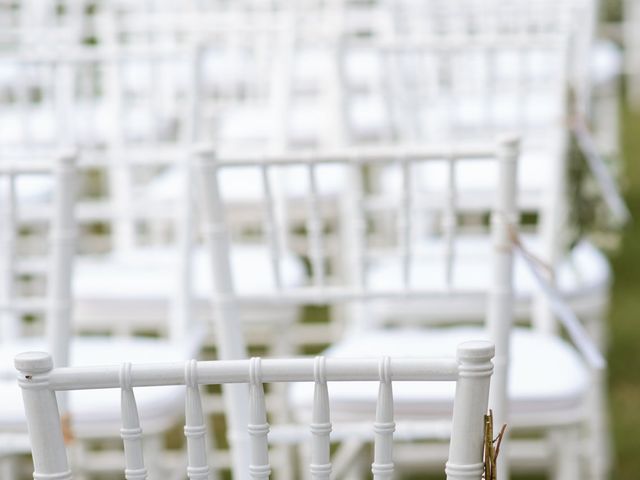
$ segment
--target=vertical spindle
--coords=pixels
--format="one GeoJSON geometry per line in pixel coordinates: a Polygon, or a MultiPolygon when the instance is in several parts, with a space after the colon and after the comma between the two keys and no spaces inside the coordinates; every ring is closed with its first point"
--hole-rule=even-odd
{"type": "Polygon", "coordinates": [[[120,432],[124,445],[125,459],[125,478],[128,480],[146,480],[147,476],[147,470],[144,464],[142,441],[142,430],[140,426],[138,411],[134,393],[132,388],[131,371],[132,368],[131,363],[126,362],[121,365],[119,380],[121,391],[121,412],[122,424],[120,432]]]}
{"type": "Polygon", "coordinates": [[[0,177],[3,199],[0,209],[0,246],[1,250],[0,255],[0,341],[9,342],[18,338],[20,332],[19,317],[14,310],[15,282],[15,257],[17,224],[16,215],[16,194],[15,175],[11,172],[0,177]]]}
{"type": "Polygon", "coordinates": [[[412,253],[411,244],[412,226],[411,224],[412,192],[411,171],[409,159],[402,157],[400,162],[402,181],[402,187],[401,202],[398,220],[398,236],[400,244],[400,252],[403,289],[409,289],[411,281],[411,265],[412,253]]]}
{"type": "Polygon", "coordinates": [[[205,419],[203,414],[201,398],[198,381],[197,360],[190,360],[185,363],[185,381],[186,389],[185,412],[185,421],[184,434],[187,440],[188,461],[187,474],[189,480],[207,480],[209,477],[209,467],[207,462],[206,433],[205,419]]]}
{"type": "Polygon", "coordinates": [[[455,242],[457,222],[456,220],[457,210],[457,197],[456,158],[450,158],[447,163],[448,167],[448,182],[447,201],[443,219],[443,225],[445,240],[445,283],[448,289],[452,289],[453,277],[453,273],[455,261],[455,242]]]}
{"type": "Polygon", "coordinates": [[[262,382],[261,359],[257,357],[253,357],[250,362],[249,383],[249,397],[250,407],[248,431],[251,439],[251,462],[249,468],[249,472],[252,479],[268,479],[271,472],[269,461],[268,446],[268,439],[269,425],[267,421],[263,382],[262,382]]]}
{"type": "Polygon", "coordinates": [[[312,443],[310,473],[313,480],[329,480],[332,467],[330,459],[330,435],[332,428],[330,417],[330,411],[328,391],[326,376],[326,361],[325,357],[316,357],[314,364],[314,397],[312,418],[312,422],[310,428],[312,435],[312,443]]]}
{"type": "Polygon", "coordinates": [[[379,372],[379,376],[380,380],[377,405],[376,408],[376,419],[374,423],[374,432],[375,436],[374,445],[374,461],[372,465],[372,472],[375,480],[388,480],[392,478],[394,470],[393,457],[393,434],[395,430],[393,398],[392,387],[392,380],[391,361],[389,357],[384,357],[380,359],[379,372]]]}
{"type": "Polygon", "coordinates": [[[309,196],[308,213],[307,226],[309,241],[309,255],[311,260],[313,280],[315,286],[320,287],[324,286],[325,278],[323,241],[322,236],[322,225],[318,195],[316,164],[311,161],[308,166],[309,196]]]}
{"type": "Polygon", "coordinates": [[[276,210],[269,173],[269,167],[267,163],[262,163],[260,167],[264,195],[265,215],[264,228],[269,246],[272,271],[277,291],[282,289],[281,258],[281,248],[279,242],[278,228],[276,214],[276,210]]]}

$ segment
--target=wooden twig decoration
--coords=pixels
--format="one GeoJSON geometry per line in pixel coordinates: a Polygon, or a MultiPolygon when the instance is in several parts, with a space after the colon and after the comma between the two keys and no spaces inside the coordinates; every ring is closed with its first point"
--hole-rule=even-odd
{"type": "Polygon", "coordinates": [[[488,414],[484,418],[485,422],[484,461],[484,480],[497,480],[497,473],[496,471],[497,459],[500,452],[500,448],[507,426],[505,423],[501,428],[499,433],[495,438],[493,435],[493,413],[491,409],[488,414]]]}
{"type": "Polygon", "coordinates": [[[71,416],[67,413],[62,416],[61,418],[63,437],[65,444],[72,444],[75,439],[71,422],[71,416]]]}

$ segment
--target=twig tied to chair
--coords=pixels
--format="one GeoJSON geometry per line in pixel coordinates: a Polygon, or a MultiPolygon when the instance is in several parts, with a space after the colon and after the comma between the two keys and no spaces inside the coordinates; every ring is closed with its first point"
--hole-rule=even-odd
{"type": "Polygon", "coordinates": [[[497,475],[496,468],[498,456],[500,452],[500,448],[507,426],[506,424],[502,425],[499,433],[495,438],[493,435],[493,414],[492,410],[489,410],[489,414],[484,417],[485,423],[484,462],[484,471],[483,480],[497,480],[497,475]]]}

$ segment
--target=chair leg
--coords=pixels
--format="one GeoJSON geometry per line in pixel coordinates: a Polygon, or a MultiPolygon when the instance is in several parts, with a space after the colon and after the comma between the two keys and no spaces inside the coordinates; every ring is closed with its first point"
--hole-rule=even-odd
{"type": "Polygon", "coordinates": [[[304,475],[304,471],[299,475],[297,474],[296,455],[296,449],[290,445],[279,445],[271,449],[270,454],[270,463],[272,471],[272,478],[279,480],[293,480],[297,478],[306,478],[304,475]]]}
{"type": "Polygon", "coordinates": [[[143,443],[145,459],[145,463],[147,466],[149,478],[165,478],[167,472],[164,464],[163,463],[163,458],[161,453],[164,449],[164,439],[162,434],[154,434],[145,437],[143,443]]]}
{"type": "Polygon", "coordinates": [[[586,477],[590,480],[605,480],[610,469],[611,453],[611,445],[612,441],[609,430],[608,405],[606,391],[606,376],[604,372],[595,372],[593,375],[593,386],[590,400],[589,417],[585,425],[586,435],[584,448],[585,456],[585,469],[587,473],[586,477]]]}
{"type": "Polygon", "coordinates": [[[69,445],[67,450],[68,452],[70,462],[74,471],[74,480],[86,480],[88,475],[86,466],[92,464],[87,457],[91,455],[88,451],[86,442],[85,442],[80,439],[77,439],[69,445]]]}
{"type": "MultiPolygon", "coordinates": [[[[354,469],[359,460],[362,456],[363,447],[365,446],[361,440],[347,440],[341,444],[332,459],[333,466],[332,473],[332,478],[346,480],[358,477],[354,477],[354,469]]],[[[366,478],[363,471],[363,474],[358,478],[366,478]]]]}
{"type": "Polygon", "coordinates": [[[571,426],[560,428],[550,433],[550,438],[553,448],[556,453],[554,464],[551,476],[552,480],[582,480],[580,465],[580,439],[578,430],[578,426],[571,426]]]}
{"type": "Polygon", "coordinates": [[[345,480],[360,480],[365,479],[369,477],[371,473],[371,465],[370,458],[368,454],[368,450],[365,448],[360,451],[359,455],[356,456],[348,473],[345,477],[345,480]]]}
{"type": "Polygon", "coordinates": [[[17,480],[17,458],[13,455],[7,455],[9,456],[0,457],[0,478],[10,480],[17,480]]]}

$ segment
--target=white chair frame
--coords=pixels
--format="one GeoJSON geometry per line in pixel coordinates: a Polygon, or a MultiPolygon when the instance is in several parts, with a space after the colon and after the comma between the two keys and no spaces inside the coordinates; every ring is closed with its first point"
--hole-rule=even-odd
{"type": "Polygon", "coordinates": [[[313,420],[309,427],[311,434],[311,478],[329,480],[331,472],[330,447],[331,422],[328,381],[380,381],[376,415],[372,427],[375,438],[375,453],[371,470],[375,480],[391,479],[393,474],[393,433],[395,429],[392,384],[401,381],[455,381],[456,385],[449,458],[446,467],[447,480],[480,480],[483,474],[484,418],[487,407],[492,366],[493,346],[488,342],[466,342],[458,347],[457,358],[417,359],[335,359],[320,357],[313,359],[266,359],[254,358],[245,360],[156,364],[132,364],[54,369],[51,357],[47,353],[31,352],[20,354],[15,361],[27,416],[34,463],[34,478],[54,478],[58,480],[71,480],[72,476],[67,460],[56,393],[69,390],[121,388],[122,436],[126,458],[125,477],[131,480],[147,479],[147,468],[143,459],[142,432],[133,388],[145,386],[186,385],[185,411],[186,421],[184,431],[187,441],[188,458],[187,475],[191,480],[209,479],[209,467],[206,454],[206,430],[199,385],[233,384],[246,391],[249,399],[245,429],[250,439],[242,478],[267,479],[270,474],[267,414],[264,395],[264,384],[275,382],[315,382],[313,420]]]}
{"type": "MultiPolygon", "coordinates": [[[[203,231],[211,253],[211,269],[214,280],[213,302],[215,313],[219,358],[225,360],[247,358],[246,342],[238,321],[239,306],[255,304],[336,304],[382,299],[402,299],[452,295],[450,288],[439,291],[411,288],[407,282],[401,290],[373,291],[363,282],[364,276],[358,275],[359,280],[338,286],[329,284],[324,263],[325,257],[323,233],[320,227],[316,185],[316,169],[319,165],[336,163],[351,166],[361,185],[362,166],[378,166],[397,162],[407,175],[411,163],[446,159],[449,163],[461,159],[498,159],[500,177],[498,206],[493,221],[496,250],[495,280],[490,293],[489,325],[496,342],[496,382],[492,392],[492,404],[499,425],[506,416],[506,367],[508,363],[508,334],[512,316],[510,283],[512,252],[510,219],[515,215],[515,177],[518,142],[509,137],[497,147],[484,145],[400,148],[396,146],[339,150],[334,152],[286,154],[281,156],[217,159],[211,147],[204,145],[195,152],[196,172],[203,215],[203,231]],[[266,229],[274,278],[280,278],[280,249],[277,231],[282,227],[276,224],[268,172],[271,167],[303,166],[309,173],[309,186],[307,227],[310,264],[312,268],[312,286],[292,289],[280,287],[275,293],[266,295],[242,295],[235,292],[229,262],[230,244],[224,202],[220,196],[218,175],[221,170],[240,166],[253,166],[261,168],[265,183],[266,229]]],[[[224,389],[230,446],[232,450],[234,475],[241,477],[247,449],[244,438],[240,433],[246,421],[247,399],[245,390],[227,384],[224,389]]],[[[413,201],[406,197],[399,214],[406,220],[398,224],[401,248],[399,257],[406,280],[412,260],[410,213],[413,201]]],[[[354,270],[364,272],[367,257],[366,246],[362,241],[364,222],[361,218],[354,220],[361,230],[355,235],[354,270]]],[[[483,292],[454,292],[460,294],[487,294],[483,292]]],[[[361,200],[356,198],[357,208],[362,208],[361,200]]],[[[452,250],[448,262],[453,260],[452,250]]]]}
{"type": "Polygon", "coordinates": [[[0,324],[2,331],[1,342],[9,342],[17,340],[21,335],[20,316],[26,313],[45,314],[49,347],[56,365],[65,367],[68,363],[68,349],[72,300],[71,290],[76,233],[74,212],[75,198],[75,167],[76,157],[74,153],[61,153],[54,161],[30,162],[19,161],[0,164],[0,173],[7,182],[6,196],[3,209],[2,264],[0,282],[0,291],[2,306],[2,320],[0,324]],[[15,276],[18,271],[23,271],[16,256],[17,233],[20,221],[17,215],[17,206],[15,180],[17,176],[51,173],[55,182],[53,205],[51,213],[49,240],[50,260],[45,268],[48,272],[47,298],[43,301],[33,298],[28,300],[16,298],[15,285],[15,276]]]}
{"type": "MultiPolygon", "coordinates": [[[[64,152],[42,162],[9,160],[0,164],[0,180],[4,185],[0,223],[0,246],[2,250],[0,257],[0,348],[18,342],[25,332],[24,315],[31,314],[42,317],[45,327],[46,343],[55,365],[61,367],[68,365],[71,309],[71,288],[76,234],[74,213],[75,187],[75,153],[64,152]],[[16,197],[16,180],[35,174],[51,176],[55,184],[49,217],[49,225],[46,264],[42,265],[38,262],[27,264],[18,250],[19,230],[24,218],[35,212],[24,212],[16,197]],[[30,295],[23,298],[17,291],[16,276],[29,272],[37,277],[44,276],[46,285],[44,296],[30,295]]],[[[3,446],[0,452],[0,475],[9,479],[14,478],[16,468],[15,455],[28,451],[24,433],[5,431],[0,436],[3,440],[3,446]]],[[[5,383],[11,369],[9,365],[2,365],[0,375],[5,383]]],[[[67,413],[66,396],[60,396],[61,413],[67,413]]]]}

